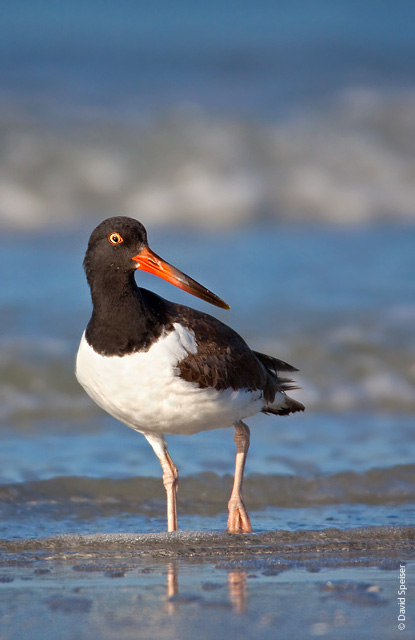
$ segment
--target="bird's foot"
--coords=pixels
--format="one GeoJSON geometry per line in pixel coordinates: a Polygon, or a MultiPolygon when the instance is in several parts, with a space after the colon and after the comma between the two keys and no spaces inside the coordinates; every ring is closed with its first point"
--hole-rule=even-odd
{"type": "Polygon", "coordinates": [[[248,533],[253,532],[250,519],[242,499],[240,496],[232,497],[231,498],[228,504],[229,512],[227,526],[227,531],[230,533],[248,533]]]}

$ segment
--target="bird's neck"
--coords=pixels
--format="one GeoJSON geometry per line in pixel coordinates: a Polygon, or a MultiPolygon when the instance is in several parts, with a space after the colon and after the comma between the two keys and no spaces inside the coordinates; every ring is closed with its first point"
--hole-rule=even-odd
{"type": "Polygon", "coordinates": [[[88,277],[93,305],[93,312],[86,330],[86,338],[88,342],[95,350],[103,355],[113,355],[120,356],[137,351],[146,351],[163,330],[160,324],[154,316],[152,309],[145,301],[134,279],[134,272],[126,273],[116,269],[94,274],[94,277],[88,277]]]}
{"type": "Polygon", "coordinates": [[[134,272],[125,272],[115,268],[104,271],[98,271],[94,273],[87,272],[87,279],[90,287],[92,300],[94,311],[107,315],[116,307],[120,309],[126,306],[132,305],[136,306],[141,302],[138,288],[134,278],[134,272]]]}

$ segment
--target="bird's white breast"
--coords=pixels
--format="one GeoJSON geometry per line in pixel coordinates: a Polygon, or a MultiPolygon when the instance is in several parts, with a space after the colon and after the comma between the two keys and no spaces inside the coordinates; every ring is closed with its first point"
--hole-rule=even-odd
{"type": "Polygon", "coordinates": [[[201,388],[195,383],[191,383],[181,379],[176,365],[190,354],[198,353],[194,332],[175,322],[174,330],[161,336],[147,352],[137,352],[122,356],[102,356],[89,345],[84,334],[78,350],[76,368],[77,379],[94,401],[106,411],[132,428],[145,433],[190,434],[205,430],[232,426],[236,421],[256,413],[262,409],[262,395],[261,391],[233,390],[218,391],[212,388],[201,388]]]}

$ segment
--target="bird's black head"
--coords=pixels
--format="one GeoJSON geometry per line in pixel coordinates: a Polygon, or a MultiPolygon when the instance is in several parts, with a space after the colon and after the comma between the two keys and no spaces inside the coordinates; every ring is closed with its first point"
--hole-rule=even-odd
{"type": "Polygon", "coordinates": [[[146,230],[142,224],[136,220],[128,217],[119,216],[106,219],[95,228],[90,237],[84,261],[84,265],[87,277],[91,290],[100,289],[100,295],[105,295],[103,288],[111,286],[120,288],[128,280],[131,286],[133,282],[133,271],[138,270],[148,271],[160,277],[180,288],[219,307],[229,309],[228,305],[216,295],[162,259],[148,247],[146,230]]]}
{"type": "Polygon", "coordinates": [[[146,230],[140,222],[128,217],[118,216],[106,219],[95,228],[90,237],[84,261],[84,265],[88,281],[96,270],[116,271],[125,273],[132,272],[137,268],[137,263],[132,259],[148,246],[146,230]]]}

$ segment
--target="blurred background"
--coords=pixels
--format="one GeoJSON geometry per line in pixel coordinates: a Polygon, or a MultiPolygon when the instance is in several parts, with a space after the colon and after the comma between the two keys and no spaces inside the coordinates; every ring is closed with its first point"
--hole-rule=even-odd
{"type": "MultiPolygon", "coordinates": [[[[3,11],[0,28],[0,217],[3,239],[0,255],[3,282],[0,292],[0,429],[2,537],[67,531],[164,529],[164,500],[158,464],[145,440],[96,409],[73,378],[75,352],[90,312],[89,294],[81,267],[89,233],[100,220],[115,213],[137,217],[147,226],[153,250],[230,302],[231,312],[218,311],[143,273],[139,281],[164,296],[212,312],[239,331],[253,347],[276,355],[300,368],[298,398],[307,405],[307,414],[282,419],[252,418],[253,438],[247,469],[259,488],[247,500],[263,528],[396,523],[414,521],[415,305],[415,4],[402,0],[309,0],[204,3],[77,0],[68,3],[16,0],[3,11]]],[[[222,528],[230,480],[217,481],[233,471],[234,449],[230,430],[171,439],[171,454],[187,482],[188,492],[181,496],[182,526],[190,528],[222,528]],[[203,505],[195,502],[203,487],[210,494],[203,505]]]]}

